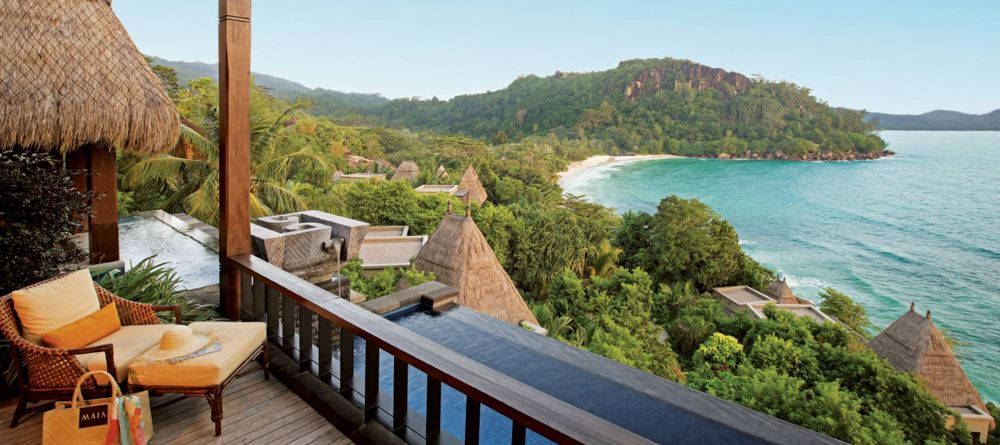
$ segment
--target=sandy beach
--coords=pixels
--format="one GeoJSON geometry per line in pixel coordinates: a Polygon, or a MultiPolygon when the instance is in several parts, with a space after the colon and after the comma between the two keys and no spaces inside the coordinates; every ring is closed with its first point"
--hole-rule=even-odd
{"type": "Polygon", "coordinates": [[[678,158],[682,158],[682,156],[666,154],[656,154],[652,155],[634,155],[622,156],[600,155],[592,156],[584,160],[572,162],[565,171],[561,172],[557,175],[560,184],[566,179],[586,170],[596,167],[608,165],[659,159],[678,158]]]}

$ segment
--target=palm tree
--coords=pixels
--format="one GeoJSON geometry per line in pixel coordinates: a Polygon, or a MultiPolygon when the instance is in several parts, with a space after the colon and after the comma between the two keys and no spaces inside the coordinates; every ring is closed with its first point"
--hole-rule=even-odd
{"type": "MultiPolygon", "coordinates": [[[[216,111],[207,114],[199,129],[187,122],[181,125],[181,137],[186,146],[193,148],[197,156],[181,157],[168,154],[148,158],[138,162],[125,173],[122,186],[127,189],[148,184],[163,184],[171,191],[163,206],[167,208],[180,205],[192,216],[213,225],[218,223],[219,207],[219,177],[218,116],[216,111]]],[[[251,104],[250,160],[251,167],[250,212],[252,217],[303,210],[307,207],[301,195],[309,185],[295,180],[293,175],[297,169],[317,168],[323,170],[327,169],[327,160],[308,145],[295,149],[278,143],[280,135],[290,114],[300,107],[297,103],[287,108],[274,119],[267,118],[264,101],[254,100],[251,104]]]]}
{"type": "Polygon", "coordinates": [[[611,246],[610,242],[606,239],[597,245],[588,247],[585,253],[584,264],[585,279],[591,279],[596,276],[604,278],[609,278],[617,267],[617,263],[622,250],[611,246]]]}

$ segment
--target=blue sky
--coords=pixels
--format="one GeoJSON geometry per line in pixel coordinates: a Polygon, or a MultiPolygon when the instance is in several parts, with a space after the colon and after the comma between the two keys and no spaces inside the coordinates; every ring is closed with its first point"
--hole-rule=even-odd
{"type": "MultiPolygon", "coordinates": [[[[252,70],[282,77],[310,86],[357,92],[379,92],[388,97],[448,97],[503,88],[519,75],[608,69],[625,59],[663,57],[684,58],[734,71],[791,81],[811,88],[816,96],[833,105],[896,113],[919,113],[940,108],[981,114],[1000,107],[1000,2],[992,1],[717,1],[713,2],[621,1],[405,1],[259,0],[254,2],[252,70]]],[[[112,5],[142,52],[173,60],[213,62],[217,60],[217,2],[208,0],[115,0],[112,5]]]]}

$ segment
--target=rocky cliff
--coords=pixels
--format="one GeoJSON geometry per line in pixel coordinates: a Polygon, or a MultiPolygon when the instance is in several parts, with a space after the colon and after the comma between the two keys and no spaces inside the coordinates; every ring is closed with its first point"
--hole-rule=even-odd
{"type": "Polygon", "coordinates": [[[682,62],[677,66],[669,66],[663,65],[642,70],[637,75],[625,88],[625,95],[628,100],[635,100],[644,95],[652,94],[662,88],[664,83],[673,80],[671,88],[677,88],[682,84],[699,91],[710,89],[716,89],[727,97],[747,92],[753,86],[753,80],[741,74],[692,62],[682,62]]]}

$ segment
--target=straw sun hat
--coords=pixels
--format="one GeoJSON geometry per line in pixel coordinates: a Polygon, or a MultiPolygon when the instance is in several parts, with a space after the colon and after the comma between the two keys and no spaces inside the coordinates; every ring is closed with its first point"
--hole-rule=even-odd
{"type": "Polygon", "coordinates": [[[172,326],[162,334],[159,344],[143,354],[144,358],[151,360],[167,360],[187,355],[195,352],[206,346],[211,339],[207,336],[194,333],[191,328],[187,326],[172,326]]]}

